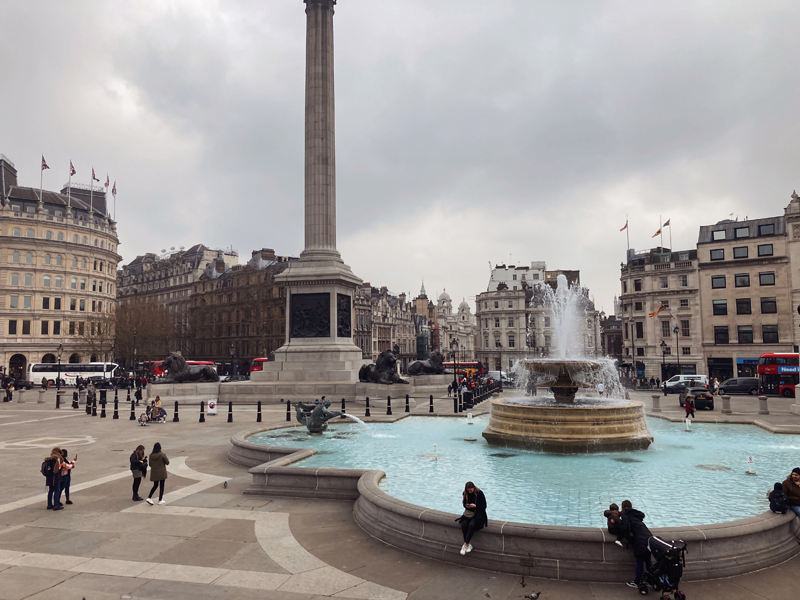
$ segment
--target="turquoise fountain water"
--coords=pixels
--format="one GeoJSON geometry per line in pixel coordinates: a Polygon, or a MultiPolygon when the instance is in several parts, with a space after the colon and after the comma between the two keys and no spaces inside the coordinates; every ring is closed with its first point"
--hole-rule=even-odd
{"type": "Polygon", "coordinates": [[[647,424],[656,439],[648,450],[632,453],[563,455],[488,446],[479,436],[489,418],[477,417],[473,426],[466,419],[411,417],[392,424],[335,424],[322,436],[310,436],[303,430],[275,430],[250,437],[250,442],[320,450],[318,454],[295,465],[306,467],[371,468],[387,472],[382,484],[386,492],[405,501],[443,511],[460,512],[460,494],[465,481],[472,480],[486,492],[491,519],[566,526],[605,526],[602,512],[611,503],[628,499],[645,512],[650,526],[696,525],[723,522],[753,516],[768,509],[765,494],[775,481],[782,481],[799,461],[800,436],[774,435],[752,426],[736,425],[693,424],[691,433],[684,432],[684,425],[649,418],[647,424]],[[746,476],[748,454],[755,456],[757,476],[746,476]],[[465,442],[464,437],[478,437],[477,442],[465,442]]]}

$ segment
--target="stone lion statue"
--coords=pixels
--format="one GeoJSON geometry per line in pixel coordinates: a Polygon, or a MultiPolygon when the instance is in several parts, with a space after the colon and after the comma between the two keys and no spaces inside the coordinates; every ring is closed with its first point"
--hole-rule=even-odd
{"type": "Polygon", "coordinates": [[[363,382],[385,384],[406,384],[409,382],[402,379],[397,372],[397,363],[395,353],[391,350],[385,350],[379,355],[375,364],[366,364],[362,366],[359,372],[359,380],[363,382]]]}
{"type": "Polygon", "coordinates": [[[183,356],[173,351],[163,362],[163,368],[167,371],[166,375],[155,383],[159,384],[170,383],[201,382],[214,382],[219,381],[219,377],[216,371],[212,366],[204,365],[188,365],[183,356]]]}
{"type": "Polygon", "coordinates": [[[428,359],[423,361],[419,360],[413,362],[408,366],[408,375],[417,375],[440,374],[444,373],[444,355],[438,350],[434,350],[430,355],[428,359]]]}

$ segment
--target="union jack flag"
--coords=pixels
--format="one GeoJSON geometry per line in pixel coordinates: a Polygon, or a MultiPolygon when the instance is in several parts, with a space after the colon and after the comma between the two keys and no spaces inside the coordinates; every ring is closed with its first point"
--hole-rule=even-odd
{"type": "Polygon", "coordinates": [[[112,188],[112,195],[115,196],[116,196],[116,181],[115,181],[112,188]]]}
{"type": "Polygon", "coordinates": [[[94,169],[92,167],[92,180],[95,181],[100,182],[100,180],[96,178],[94,169]]]}
{"type": "Polygon", "coordinates": [[[70,159],[70,176],[72,176],[76,174],[76,171],[70,159]]]}
{"type": "Polygon", "coordinates": [[[107,189],[109,187],[110,183],[109,177],[107,174],[107,179],[104,185],[107,189]]]}
{"type": "Polygon", "coordinates": [[[41,170],[43,171],[50,168],[47,164],[45,160],[45,158],[42,154],[41,163],[41,170]]]}

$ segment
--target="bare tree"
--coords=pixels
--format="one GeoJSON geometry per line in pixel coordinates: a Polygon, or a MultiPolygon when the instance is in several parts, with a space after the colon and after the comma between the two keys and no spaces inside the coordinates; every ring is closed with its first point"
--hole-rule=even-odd
{"type": "Polygon", "coordinates": [[[166,306],[140,298],[140,300],[118,304],[116,311],[115,327],[116,339],[115,355],[131,363],[135,360],[159,360],[164,358],[171,349],[169,343],[174,334],[174,323],[166,306]]]}

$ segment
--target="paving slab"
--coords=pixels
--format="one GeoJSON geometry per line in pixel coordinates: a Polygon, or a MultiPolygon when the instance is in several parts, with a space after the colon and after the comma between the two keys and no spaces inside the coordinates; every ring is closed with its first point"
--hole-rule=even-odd
{"type": "Polygon", "coordinates": [[[140,578],[208,584],[221,577],[229,571],[226,569],[220,569],[208,567],[203,567],[191,566],[183,564],[158,564],[158,565],[146,571],[139,575],[140,578]]]}
{"type": "Polygon", "coordinates": [[[224,540],[242,542],[256,542],[255,525],[254,521],[238,519],[240,520],[227,519],[197,534],[197,538],[224,540]]]}
{"type": "Polygon", "coordinates": [[[273,573],[242,571],[230,571],[214,581],[214,585],[227,586],[242,587],[250,589],[266,591],[274,591],[287,582],[292,575],[284,573],[273,573]]]}
{"type": "Polygon", "coordinates": [[[224,540],[209,540],[196,537],[192,537],[184,540],[154,557],[154,562],[178,565],[187,565],[199,567],[217,567],[228,560],[244,547],[244,543],[224,540]]]}
{"type": "Polygon", "coordinates": [[[318,569],[304,572],[301,576],[290,577],[278,590],[282,591],[330,596],[361,584],[363,580],[329,566],[324,566],[318,569]]]}
{"type": "Polygon", "coordinates": [[[33,553],[27,553],[5,564],[15,566],[19,566],[37,568],[51,568],[57,565],[59,570],[68,570],[73,567],[86,562],[91,559],[86,557],[33,553]]]}
{"type": "Polygon", "coordinates": [[[107,558],[125,560],[136,560],[148,562],[153,562],[154,557],[184,541],[184,537],[140,533],[136,532],[128,533],[117,533],[117,537],[88,552],[86,556],[102,558],[107,558]]]}
{"type": "Polygon", "coordinates": [[[28,544],[26,549],[33,552],[79,556],[85,556],[98,546],[115,538],[117,534],[104,532],[91,532],[75,530],[53,530],[57,533],[33,543],[28,544]]]}
{"type": "Polygon", "coordinates": [[[289,572],[274,561],[268,556],[259,543],[246,543],[244,547],[228,560],[218,566],[221,568],[234,569],[244,571],[253,571],[267,573],[289,574],[289,572]]]}
{"type": "Polygon", "coordinates": [[[208,493],[197,493],[189,497],[183,498],[171,503],[172,505],[183,506],[190,506],[212,508],[216,508],[221,506],[230,502],[230,497],[228,494],[208,493]]]}
{"type": "Polygon", "coordinates": [[[93,558],[86,562],[71,568],[70,571],[85,573],[91,573],[101,575],[109,575],[123,577],[136,577],[155,566],[155,563],[98,558],[93,558]]]}
{"type": "Polygon", "coordinates": [[[75,575],[71,572],[51,569],[24,567],[12,567],[0,572],[0,600],[21,600],[49,588],[53,587],[75,575]]]}
{"type": "Polygon", "coordinates": [[[137,588],[146,582],[142,580],[128,577],[114,577],[84,573],[80,573],[55,586],[31,596],[30,600],[59,600],[88,598],[92,600],[118,600],[124,596],[130,596],[137,588]]]}

